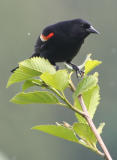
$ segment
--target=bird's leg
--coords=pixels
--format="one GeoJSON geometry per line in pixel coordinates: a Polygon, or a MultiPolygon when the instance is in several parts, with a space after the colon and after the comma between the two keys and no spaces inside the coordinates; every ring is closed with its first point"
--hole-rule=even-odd
{"type": "Polygon", "coordinates": [[[59,66],[55,64],[55,68],[57,72],[59,70],[59,66]]]}
{"type": "Polygon", "coordinates": [[[80,70],[78,66],[70,62],[67,64],[70,64],[72,66],[73,70],[75,70],[77,78],[78,78],[78,72],[82,78],[84,74],[84,72],[80,70]]]}

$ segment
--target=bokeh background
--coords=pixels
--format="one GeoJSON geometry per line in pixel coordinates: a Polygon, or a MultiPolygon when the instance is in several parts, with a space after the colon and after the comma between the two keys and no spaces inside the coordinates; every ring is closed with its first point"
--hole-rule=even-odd
{"type": "Polygon", "coordinates": [[[76,120],[72,111],[66,110],[61,107],[48,105],[18,105],[10,103],[9,99],[15,94],[22,89],[20,84],[9,87],[11,88],[6,89],[6,84],[10,74],[10,70],[16,66],[18,62],[25,59],[31,55],[33,51],[35,41],[45,26],[63,20],[78,18],[82,18],[87,20],[93,24],[97,30],[101,32],[101,36],[92,35],[87,38],[78,56],[73,61],[74,63],[79,64],[83,61],[88,53],[92,53],[94,59],[102,60],[103,62],[97,69],[100,74],[101,98],[101,102],[95,116],[94,120],[97,126],[99,123],[104,121],[106,124],[102,136],[113,158],[116,159],[117,155],[117,125],[116,121],[117,115],[117,0],[69,0],[4,0],[0,0],[0,160],[47,160],[58,160],[62,159],[67,160],[82,160],[91,159],[98,160],[102,158],[85,148],[77,144],[70,142],[48,135],[44,133],[30,130],[32,126],[40,124],[52,124],[58,121],[59,122],[65,121],[72,123],[76,120]]]}

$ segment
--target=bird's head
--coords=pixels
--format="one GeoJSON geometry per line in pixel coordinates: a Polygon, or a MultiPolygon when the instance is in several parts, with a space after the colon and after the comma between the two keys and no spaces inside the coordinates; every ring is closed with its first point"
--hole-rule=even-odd
{"type": "Polygon", "coordinates": [[[71,21],[72,27],[71,28],[72,30],[71,35],[75,37],[86,38],[89,34],[93,33],[98,34],[100,34],[90,23],[84,20],[80,19],[76,19],[71,21]]]}

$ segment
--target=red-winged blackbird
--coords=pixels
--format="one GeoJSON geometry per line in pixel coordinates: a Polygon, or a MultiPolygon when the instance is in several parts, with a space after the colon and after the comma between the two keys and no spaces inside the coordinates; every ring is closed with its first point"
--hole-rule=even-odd
{"type": "MultiPolygon", "coordinates": [[[[30,57],[37,57],[35,56],[42,57],[43,57],[49,60],[52,65],[56,65],[56,62],[65,62],[71,65],[76,71],[79,70],[76,65],[72,64],[71,62],[72,60],[76,55],[80,49],[82,44],[83,44],[84,40],[90,33],[94,33],[98,34],[99,32],[90,24],[86,21],[81,19],[75,19],[73,20],[63,21],[49,26],[44,29],[42,33],[37,40],[35,47],[35,49],[33,55],[30,57]]],[[[14,69],[13,68],[12,72],[16,70],[18,67],[14,69]]]]}

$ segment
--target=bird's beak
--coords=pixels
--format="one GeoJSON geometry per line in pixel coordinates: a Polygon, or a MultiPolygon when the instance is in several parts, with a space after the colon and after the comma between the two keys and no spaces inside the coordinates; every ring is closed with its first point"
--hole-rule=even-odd
{"type": "Polygon", "coordinates": [[[90,33],[93,33],[100,34],[100,32],[98,32],[93,26],[89,26],[91,27],[86,30],[90,33]]]}

